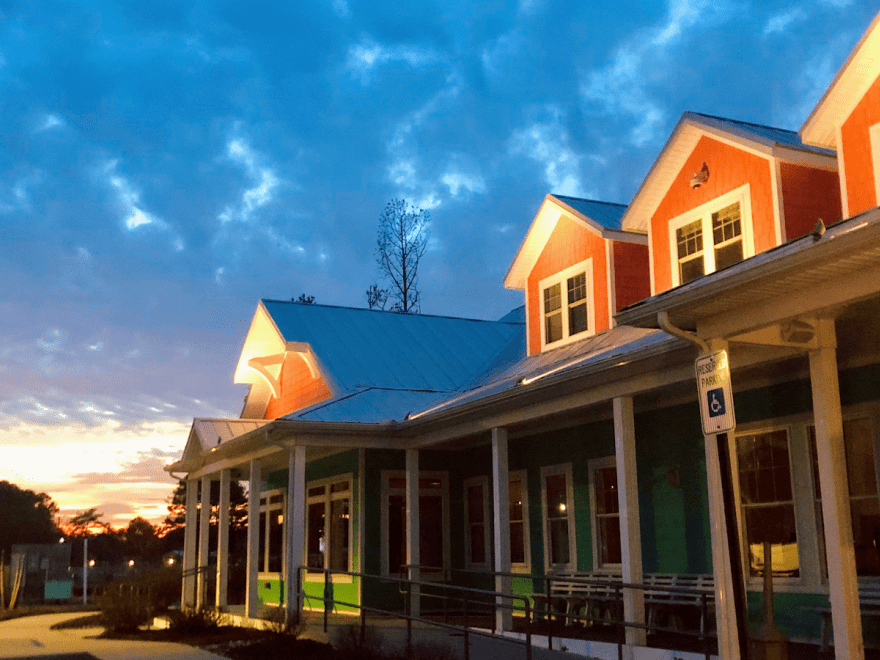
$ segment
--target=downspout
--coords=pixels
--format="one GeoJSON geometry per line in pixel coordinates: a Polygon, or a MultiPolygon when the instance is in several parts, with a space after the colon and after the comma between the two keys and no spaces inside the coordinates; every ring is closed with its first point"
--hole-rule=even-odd
{"type": "Polygon", "coordinates": [[[696,345],[701,349],[701,354],[708,354],[710,351],[708,344],[695,334],[686,331],[674,326],[669,321],[668,314],[665,310],[657,313],[657,321],[660,329],[669,334],[696,345]]]}

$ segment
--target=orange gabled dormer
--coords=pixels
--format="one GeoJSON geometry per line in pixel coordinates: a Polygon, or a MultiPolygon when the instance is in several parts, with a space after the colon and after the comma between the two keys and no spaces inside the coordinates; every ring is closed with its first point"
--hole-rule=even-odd
{"type": "Polygon", "coordinates": [[[800,130],[800,135],[805,143],[837,151],[842,199],[843,217],[851,217],[880,204],[880,14],[878,14],[800,130]]]}
{"type": "Polygon", "coordinates": [[[547,194],[504,280],[505,287],[525,291],[527,346],[529,356],[555,348],[609,329],[618,310],[649,295],[647,237],[642,233],[621,231],[619,222],[626,209],[624,205],[547,194]]]}
{"type": "Polygon", "coordinates": [[[793,131],[687,112],[682,117],[635,196],[622,219],[623,230],[648,232],[651,262],[651,295],[657,294],[809,233],[820,217],[827,225],[842,219],[835,152],[804,145],[793,131]]]}
{"type": "Polygon", "coordinates": [[[331,398],[332,391],[318,364],[316,357],[307,343],[286,341],[262,301],[258,307],[245,341],[234,378],[234,383],[251,385],[240,417],[250,419],[275,419],[325,400],[331,398]]]}

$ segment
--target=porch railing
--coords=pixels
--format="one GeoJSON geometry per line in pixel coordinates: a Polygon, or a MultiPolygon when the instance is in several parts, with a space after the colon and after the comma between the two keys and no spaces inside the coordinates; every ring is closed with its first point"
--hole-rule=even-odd
{"type": "MultiPolygon", "coordinates": [[[[475,613],[473,608],[492,601],[495,608],[524,612],[527,622],[531,622],[531,604],[528,597],[475,588],[442,583],[412,580],[404,577],[380,576],[358,572],[300,567],[298,571],[298,584],[302,586],[305,572],[323,574],[323,594],[320,598],[310,594],[307,599],[323,602],[323,621],[324,633],[328,631],[329,615],[335,606],[350,607],[360,612],[360,638],[362,645],[366,639],[367,613],[406,620],[406,642],[408,655],[412,646],[412,626],[413,622],[448,630],[463,637],[464,659],[470,660],[470,636],[474,635],[497,639],[493,625],[491,631],[472,628],[470,618],[475,613]],[[396,583],[405,597],[403,612],[348,602],[335,598],[332,579],[334,575],[391,583],[396,583]],[[442,622],[413,613],[413,598],[415,594],[421,599],[443,599],[445,603],[451,598],[462,607],[463,625],[450,624],[448,613],[442,622]],[[446,591],[445,595],[430,592],[439,587],[446,591]],[[498,597],[509,600],[509,604],[496,602],[498,597]]],[[[532,659],[532,638],[531,627],[527,623],[524,639],[503,638],[503,642],[524,646],[527,660],[532,659]]],[[[296,611],[300,611],[300,599],[305,596],[300,588],[297,592],[296,611]]]]}
{"type": "MultiPolygon", "coordinates": [[[[585,607],[584,615],[563,614],[562,619],[589,624],[599,622],[607,628],[613,628],[615,640],[618,647],[618,658],[623,658],[623,647],[626,643],[626,628],[644,629],[647,634],[663,634],[695,638],[702,649],[705,660],[710,660],[714,642],[717,646],[717,634],[710,630],[710,605],[714,603],[714,594],[699,589],[639,583],[625,583],[619,580],[585,577],[572,575],[535,574],[487,571],[446,567],[442,568],[418,565],[408,565],[401,568],[407,573],[413,569],[441,574],[445,584],[455,585],[454,575],[459,574],[493,579],[497,577],[526,579],[535,584],[543,584],[541,596],[546,604],[544,612],[546,619],[541,631],[546,633],[549,649],[553,650],[553,636],[560,637],[566,627],[557,622],[553,606],[554,601],[564,600],[558,595],[554,596],[553,581],[558,580],[583,585],[585,594],[589,587],[606,587],[612,594],[604,599],[616,605],[609,610],[615,614],[610,618],[591,615],[589,607],[585,607]],[[698,603],[700,625],[698,630],[679,629],[645,621],[628,621],[623,618],[623,590],[638,590],[644,592],[659,593],[689,597],[698,603]]],[[[535,616],[540,613],[535,608],[531,608],[525,619],[526,629],[534,636],[535,616]]],[[[510,598],[512,594],[491,592],[502,598],[510,598]]],[[[436,587],[438,582],[429,582],[436,587]]]]}

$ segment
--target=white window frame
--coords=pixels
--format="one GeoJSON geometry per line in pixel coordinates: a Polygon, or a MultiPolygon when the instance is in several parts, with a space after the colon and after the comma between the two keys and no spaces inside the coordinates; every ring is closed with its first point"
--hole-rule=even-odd
{"type": "MultiPolygon", "coordinates": [[[[621,572],[622,563],[609,563],[601,564],[599,558],[600,550],[598,503],[595,474],[597,470],[616,467],[616,456],[609,456],[602,458],[590,460],[588,465],[590,484],[589,490],[590,502],[592,539],[593,549],[593,567],[595,571],[621,572]]],[[[620,522],[620,515],[619,510],[616,516],[620,522]]]]}
{"type": "MultiPolygon", "coordinates": [[[[309,531],[308,507],[312,504],[324,502],[325,506],[325,528],[327,535],[327,545],[332,542],[330,524],[331,500],[349,499],[348,567],[344,570],[351,572],[353,568],[354,554],[354,528],[353,524],[354,510],[354,473],[348,473],[308,482],[305,489],[306,497],[305,507],[306,508],[303,555],[307,560],[309,531]],[[349,481],[349,490],[338,493],[330,493],[330,486],[341,481],[349,481]],[[321,486],[325,486],[325,493],[321,495],[308,496],[309,489],[321,486]]],[[[315,572],[308,569],[306,560],[305,580],[309,582],[324,582],[324,573],[315,572]]],[[[352,582],[352,577],[347,575],[332,574],[331,578],[334,583],[347,583],[352,582]]],[[[324,568],[326,568],[329,557],[329,552],[325,550],[324,557],[324,568]]]]}
{"type": "Polygon", "coordinates": [[[677,230],[698,220],[702,222],[704,275],[715,272],[715,264],[714,245],[711,245],[712,235],[711,214],[736,202],[740,204],[743,253],[743,260],[754,255],[754,245],[750,188],[750,184],[746,184],[699,206],[669,221],[668,232],[669,252],[673,287],[681,285],[676,234],[677,230]]]}
{"type": "MultiPolygon", "coordinates": [[[[380,550],[382,575],[390,576],[389,564],[388,541],[389,530],[388,509],[389,498],[393,495],[401,495],[405,497],[405,488],[391,488],[389,484],[391,478],[406,478],[406,471],[392,470],[382,470],[381,475],[381,533],[380,550]]],[[[419,489],[419,495],[441,494],[442,499],[442,516],[444,569],[450,568],[450,545],[449,482],[448,473],[444,471],[419,471],[419,479],[438,479],[442,482],[440,489],[419,489]]],[[[424,574],[419,578],[423,581],[441,580],[442,574],[434,577],[432,573],[424,574]]]]}
{"type": "Polygon", "coordinates": [[[491,525],[492,515],[489,504],[489,497],[490,493],[488,476],[479,476],[463,480],[464,521],[465,543],[465,563],[467,568],[478,570],[488,570],[492,565],[492,555],[491,551],[492,539],[492,530],[491,525]],[[470,512],[468,497],[469,487],[482,486],[482,499],[484,538],[484,562],[472,562],[472,546],[470,512]]]}
{"type": "Polygon", "coordinates": [[[573,476],[572,463],[566,463],[541,467],[541,489],[544,556],[544,564],[546,572],[569,572],[577,570],[577,557],[573,476]],[[547,516],[547,494],[546,481],[548,477],[562,474],[566,477],[566,515],[568,524],[569,556],[569,562],[565,564],[552,564],[550,560],[550,521],[547,516]]]}
{"type": "Polygon", "coordinates": [[[511,561],[511,572],[531,573],[531,568],[530,539],[528,485],[526,470],[508,471],[508,484],[511,481],[518,481],[521,483],[522,497],[522,516],[524,547],[524,562],[515,562],[511,561]]]}
{"type": "Polygon", "coordinates": [[[869,134],[874,181],[875,199],[875,206],[880,204],[880,123],[872,125],[869,129],[869,134]]]}
{"type": "Polygon", "coordinates": [[[541,343],[542,352],[549,349],[558,347],[592,336],[596,334],[595,319],[595,307],[593,273],[593,259],[591,257],[581,262],[573,265],[560,272],[539,281],[538,286],[538,291],[540,312],[539,316],[541,343]],[[573,335],[569,335],[569,327],[567,289],[567,280],[572,277],[585,272],[586,302],[588,315],[587,320],[588,326],[586,331],[573,335]],[[556,284],[560,284],[562,301],[561,309],[562,323],[562,338],[549,344],[546,340],[545,305],[544,290],[556,284]]]}

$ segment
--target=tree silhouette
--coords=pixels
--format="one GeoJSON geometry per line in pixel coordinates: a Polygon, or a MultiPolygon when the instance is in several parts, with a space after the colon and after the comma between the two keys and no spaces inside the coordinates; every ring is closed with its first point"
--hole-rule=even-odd
{"type": "MultiPolygon", "coordinates": [[[[387,297],[394,301],[392,310],[407,313],[420,311],[421,296],[418,287],[418,271],[421,259],[427,248],[429,212],[409,206],[405,199],[393,199],[386,206],[379,220],[376,254],[379,270],[389,283],[387,297]]],[[[375,295],[379,290],[376,284],[367,291],[367,300],[371,308],[377,305],[379,298],[371,298],[371,292],[375,295]]]]}
{"type": "Polygon", "coordinates": [[[57,542],[61,536],[61,531],[56,524],[57,506],[46,493],[36,493],[31,490],[22,489],[7,481],[0,481],[0,549],[5,557],[10,557],[12,544],[57,542]]]}

